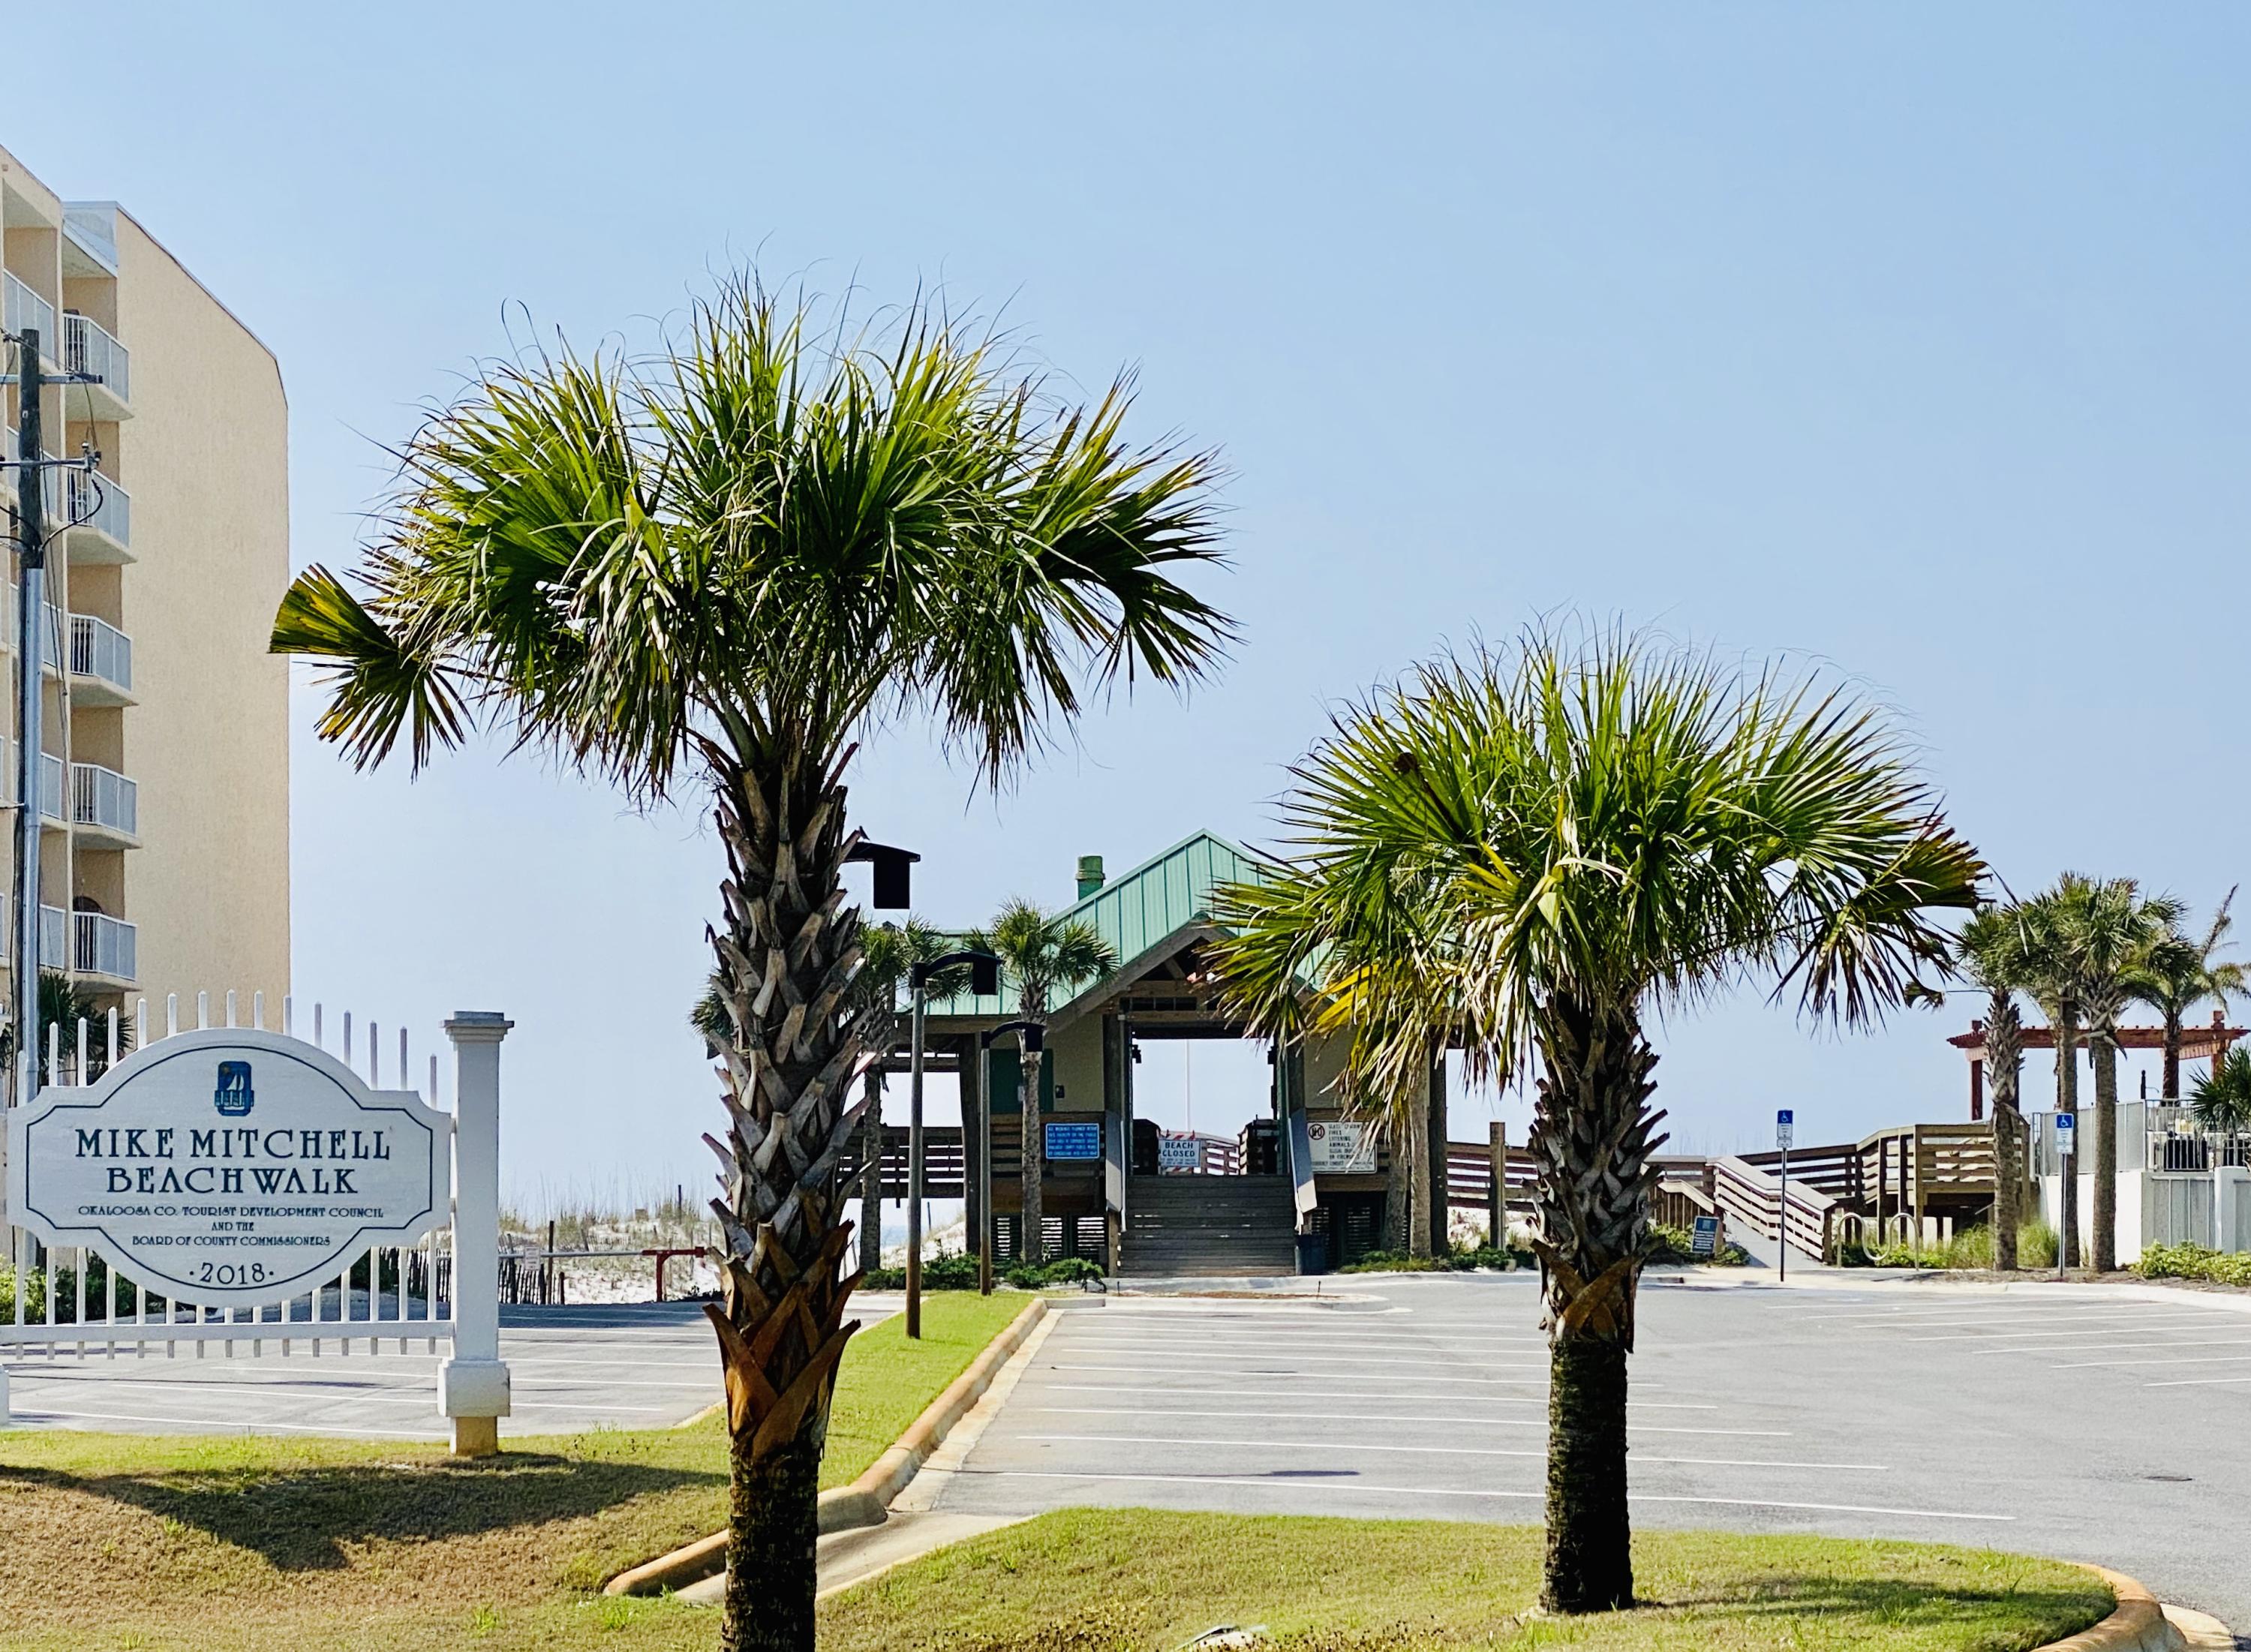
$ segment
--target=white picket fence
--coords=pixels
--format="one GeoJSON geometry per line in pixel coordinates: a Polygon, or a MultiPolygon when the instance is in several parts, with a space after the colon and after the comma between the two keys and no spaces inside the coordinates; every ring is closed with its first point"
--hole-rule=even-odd
{"type": "MultiPolygon", "coordinates": [[[[265,1306],[218,1308],[165,1298],[152,1310],[149,1294],[104,1265],[104,1283],[89,1294],[89,1248],[46,1248],[0,1215],[12,1287],[0,1320],[0,1359],[69,1356],[204,1357],[211,1348],[287,1356],[439,1351],[441,1340],[452,1357],[440,1388],[447,1415],[507,1415],[507,1375],[497,1359],[497,1044],[508,1024],[496,1016],[472,1016],[447,1024],[458,1055],[448,1130],[456,1169],[448,1222],[412,1246],[373,1246],[354,1256],[332,1282],[265,1306]],[[475,1090],[474,1122],[464,1124],[463,1089],[475,1090]],[[36,1304],[27,1286],[36,1275],[45,1288],[36,1304]],[[446,1376],[459,1392],[447,1399],[446,1376]]],[[[147,999],[135,1001],[129,1050],[118,1010],[100,1024],[80,1020],[70,1040],[56,1025],[47,1028],[46,1091],[99,1079],[91,1060],[98,1048],[108,1065],[184,1031],[180,999],[170,995],[154,1025],[147,999]]],[[[308,1042],[339,1057],[374,1089],[410,1089],[412,1056],[407,1029],[397,1026],[395,1066],[385,1063],[382,1027],[344,1013],[331,1033],[322,1005],[314,1005],[308,1042]]],[[[246,1024],[237,992],[225,992],[216,1022],[211,994],[196,995],[193,1029],[246,1026],[265,1031],[265,995],[251,994],[246,1024]]],[[[428,1056],[424,1102],[440,1109],[440,1062],[434,1052],[428,1056]]],[[[293,1000],[283,999],[282,1035],[303,1040],[293,1000]]],[[[5,1368],[0,1365],[0,1419],[4,1419],[5,1368]]]]}

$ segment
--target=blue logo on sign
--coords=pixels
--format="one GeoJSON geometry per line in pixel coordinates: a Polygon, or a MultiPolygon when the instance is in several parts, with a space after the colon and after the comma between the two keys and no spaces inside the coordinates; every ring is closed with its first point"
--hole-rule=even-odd
{"type": "Polygon", "coordinates": [[[250,1062],[239,1061],[222,1061],[218,1067],[215,1107],[221,1116],[245,1117],[252,1111],[254,1102],[250,1062]]]}

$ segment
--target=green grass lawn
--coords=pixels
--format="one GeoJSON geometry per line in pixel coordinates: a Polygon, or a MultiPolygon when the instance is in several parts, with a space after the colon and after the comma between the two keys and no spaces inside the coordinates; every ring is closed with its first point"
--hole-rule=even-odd
{"type": "MultiPolygon", "coordinates": [[[[726,1458],[724,1428],[716,1417],[681,1429],[595,1431],[544,1438],[505,1434],[500,1458],[457,1464],[437,1448],[322,1439],[0,1432],[0,1648],[78,1649],[410,1649],[604,1643],[637,1621],[634,1605],[588,1598],[606,1577],[724,1524],[726,1458]]],[[[854,1338],[841,1369],[823,1484],[846,1483],[867,1467],[1029,1299],[1011,1294],[934,1296],[925,1303],[923,1343],[909,1344],[897,1317],[854,1338]]],[[[699,1646],[710,1642],[709,1616],[641,1628],[659,1638],[620,1644],[699,1646]]]]}
{"type": "Polygon", "coordinates": [[[848,1345],[834,1407],[821,1478],[823,1489],[848,1483],[872,1464],[1031,1299],[1028,1293],[997,1291],[991,1298],[964,1292],[932,1293],[925,1296],[921,1339],[905,1337],[904,1315],[896,1315],[855,1337],[848,1345]]]}
{"type": "Polygon", "coordinates": [[[2108,1588],[2077,1567],[2019,1556],[1914,1544],[1648,1531],[1636,1541],[1637,1586],[1649,1607],[1577,1621],[1533,1616],[1542,1547],[1539,1529],[1436,1522],[1378,1522],[1080,1510],[1045,1517],[931,1555],[832,1599],[822,1610],[822,1652],[1155,1652],[1219,1625],[1264,1626],[1292,1652],[1451,1652],[1469,1649],[1588,1648],[1592,1652],[2012,1652],[2074,1633],[2113,1609],[2108,1588]]]}

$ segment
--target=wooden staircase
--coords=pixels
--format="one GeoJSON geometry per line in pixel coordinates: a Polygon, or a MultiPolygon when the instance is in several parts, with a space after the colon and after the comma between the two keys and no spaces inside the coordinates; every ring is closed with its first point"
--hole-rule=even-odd
{"type": "Polygon", "coordinates": [[[1180,1175],[1134,1176],[1127,1190],[1127,1226],[1122,1237],[1121,1273],[1129,1277],[1291,1275],[1296,1271],[1296,1213],[1291,1182],[1285,1176],[1180,1175]]]}

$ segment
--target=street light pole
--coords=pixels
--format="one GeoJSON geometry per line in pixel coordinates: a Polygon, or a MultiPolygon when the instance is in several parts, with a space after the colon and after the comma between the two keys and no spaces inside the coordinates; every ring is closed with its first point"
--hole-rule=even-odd
{"type": "Polygon", "coordinates": [[[924,1182],[923,1077],[926,992],[919,978],[912,987],[908,1184],[908,1253],[906,1261],[906,1337],[919,1339],[921,1333],[922,1247],[922,1192],[924,1182]]]}

